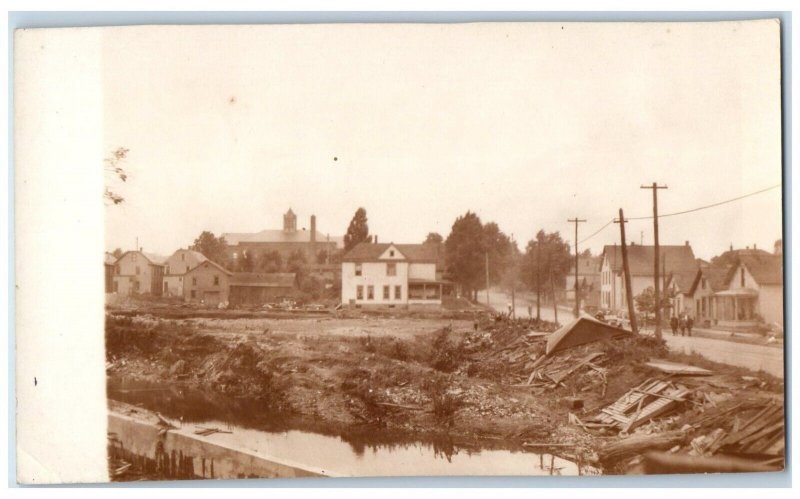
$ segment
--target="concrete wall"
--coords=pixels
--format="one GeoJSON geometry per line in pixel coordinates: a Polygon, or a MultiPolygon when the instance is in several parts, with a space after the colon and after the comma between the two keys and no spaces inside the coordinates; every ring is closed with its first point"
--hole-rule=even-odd
{"type": "Polygon", "coordinates": [[[248,477],[269,478],[318,477],[333,475],[321,470],[277,458],[264,457],[242,450],[225,447],[192,435],[171,431],[159,436],[159,427],[121,414],[109,413],[108,422],[108,432],[115,434],[125,450],[139,456],[155,459],[158,442],[162,442],[164,451],[169,455],[174,451],[192,460],[195,477],[208,478],[231,479],[248,477]]]}

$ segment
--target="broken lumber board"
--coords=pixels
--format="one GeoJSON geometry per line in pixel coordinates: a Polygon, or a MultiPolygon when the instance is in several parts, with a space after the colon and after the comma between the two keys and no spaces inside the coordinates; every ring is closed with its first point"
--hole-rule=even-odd
{"type": "Polygon", "coordinates": [[[711,457],[699,457],[674,454],[666,452],[653,452],[644,453],[644,460],[646,473],[651,474],[704,473],[747,472],[759,472],[778,471],[783,469],[783,462],[776,464],[767,464],[761,462],[729,456],[719,455],[711,457]]]}
{"type": "Polygon", "coordinates": [[[672,431],[648,435],[634,435],[605,445],[597,450],[598,459],[601,463],[610,464],[621,460],[644,452],[650,450],[656,450],[669,449],[677,445],[685,443],[688,438],[686,434],[680,431],[672,431]]]}
{"type": "Polygon", "coordinates": [[[590,354],[578,361],[578,363],[567,369],[563,374],[558,371],[551,373],[546,374],[557,384],[560,383],[571,375],[576,371],[582,367],[603,354],[599,352],[594,353],[590,354]]]}
{"type": "Polygon", "coordinates": [[[698,375],[705,376],[713,374],[712,371],[691,365],[672,362],[661,360],[656,360],[652,359],[644,364],[667,374],[680,375],[698,375]]]}

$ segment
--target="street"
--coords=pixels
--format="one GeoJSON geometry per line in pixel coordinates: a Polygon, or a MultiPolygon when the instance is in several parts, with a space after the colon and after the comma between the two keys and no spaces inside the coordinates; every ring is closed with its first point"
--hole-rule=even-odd
{"type": "MultiPolygon", "coordinates": [[[[720,339],[674,336],[666,329],[663,336],[669,348],[674,351],[685,353],[696,353],[712,361],[742,367],[756,371],[762,370],[767,373],[780,378],[784,377],[783,349],[765,345],[741,343],[720,339]]],[[[516,293],[516,317],[521,318],[528,317],[528,304],[532,305],[534,317],[536,313],[535,295],[516,293]]],[[[490,290],[490,305],[497,311],[506,312],[511,301],[510,295],[498,290],[490,290]]],[[[558,313],[559,323],[564,324],[573,318],[572,312],[568,306],[558,306],[558,313]]],[[[542,305],[540,315],[543,320],[553,321],[554,315],[552,304],[542,305]]],[[[480,303],[486,303],[486,291],[478,294],[480,303]]],[[[644,334],[652,334],[652,330],[644,330],[644,334]]]]}

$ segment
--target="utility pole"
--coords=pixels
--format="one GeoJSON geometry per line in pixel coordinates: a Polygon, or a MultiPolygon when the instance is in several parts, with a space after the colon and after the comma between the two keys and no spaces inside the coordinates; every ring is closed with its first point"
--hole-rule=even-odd
{"type": "Polygon", "coordinates": [[[620,228],[622,255],[623,262],[624,278],[626,290],[626,298],[631,329],[634,334],[638,333],[638,327],[634,308],[630,273],[628,261],[625,233],[625,228],[624,224],[628,222],[624,218],[623,211],[620,207],[619,212],[619,219],[613,222],[620,224],[620,228]]]}
{"type": "Polygon", "coordinates": [[[654,258],[655,314],[655,337],[662,340],[661,319],[661,310],[659,272],[660,257],[659,252],[658,223],[657,196],[658,189],[667,189],[667,185],[659,186],[655,181],[651,185],[647,186],[643,185],[639,187],[642,189],[652,189],[653,199],[654,242],[654,258]]]}
{"type": "Polygon", "coordinates": [[[536,276],[537,286],[537,299],[536,303],[537,309],[537,322],[540,322],[540,307],[541,285],[541,272],[540,261],[541,245],[539,240],[535,241],[536,247],[536,262],[537,272],[536,276]]]}
{"type": "Polygon", "coordinates": [[[510,312],[510,318],[516,318],[515,295],[515,282],[517,274],[516,263],[516,246],[513,233],[511,235],[512,249],[511,247],[512,257],[511,282],[511,300],[512,308],[510,312]]]}
{"type": "Polygon", "coordinates": [[[579,219],[577,218],[569,219],[567,221],[575,224],[575,272],[574,295],[575,300],[574,315],[577,319],[579,317],[580,307],[579,280],[579,274],[578,267],[579,263],[578,240],[578,224],[586,222],[586,219],[579,219]]]}
{"type": "Polygon", "coordinates": [[[489,256],[487,251],[485,254],[485,263],[486,285],[486,291],[487,305],[490,309],[491,307],[490,303],[489,284],[489,256]]]}

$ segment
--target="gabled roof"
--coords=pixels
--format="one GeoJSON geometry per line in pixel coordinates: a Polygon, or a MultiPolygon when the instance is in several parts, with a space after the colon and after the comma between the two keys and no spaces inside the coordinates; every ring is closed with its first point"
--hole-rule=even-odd
{"type": "MultiPolygon", "coordinates": [[[[311,230],[295,230],[297,231],[275,230],[264,230],[254,233],[224,233],[221,235],[225,240],[229,246],[235,246],[244,243],[309,243],[311,240],[311,230]]],[[[329,236],[317,230],[316,233],[316,242],[320,243],[329,242],[334,242],[339,248],[343,243],[343,236],[329,236]]]]}
{"type": "Polygon", "coordinates": [[[668,287],[673,281],[677,285],[679,292],[686,294],[690,294],[694,284],[698,277],[700,270],[699,268],[693,270],[689,269],[672,272],[668,274],[667,285],[668,287]]]}
{"type": "MultiPolygon", "coordinates": [[[[583,276],[599,274],[602,261],[602,256],[578,256],[578,275],[583,276]]],[[[574,261],[573,259],[569,271],[569,275],[574,275],[575,271],[574,261]]]]}
{"type": "Polygon", "coordinates": [[[366,242],[361,242],[344,255],[342,259],[343,262],[362,262],[379,261],[379,257],[390,247],[394,247],[399,251],[406,261],[414,263],[437,263],[440,257],[438,249],[436,245],[416,244],[372,243],[366,242]]]}
{"type": "Polygon", "coordinates": [[[209,259],[205,255],[198,251],[190,249],[178,249],[170,256],[173,256],[179,253],[183,252],[192,257],[199,263],[209,259]]]}
{"type": "MultiPolygon", "coordinates": [[[[755,281],[761,285],[783,285],[783,271],[782,256],[764,252],[764,253],[749,252],[737,254],[739,264],[744,265],[755,281]]],[[[726,279],[727,285],[733,277],[739,265],[735,265],[729,272],[726,279]]]]}
{"type": "Polygon", "coordinates": [[[721,291],[726,288],[726,279],[730,269],[726,266],[712,266],[702,267],[697,273],[688,294],[693,295],[700,286],[701,282],[701,279],[705,278],[708,285],[713,292],[721,291]]]}
{"type": "Polygon", "coordinates": [[[117,259],[112,253],[106,252],[105,251],[104,260],[104,264],[107,265],[114,265],[117,259]]]}
{"type": "Polygon", "coordinates": [[[230,283],[233,286],[273,287],[282,287],[289,288],[294,287],[296,280],[296,273],[252,273],[240,272],[233,274],[230,283]]]}
{"type": "MultiPolygon", "coordinates": [[[[695,259],[691,246],[685,245],[660,245],[660,257],[664,259],[658,270],[665,269],[666,274],[691,271],[695,272],[699,266],[695,259]]],[[[628,259],[631,275],[646,276],[652,276],[654,272],[654,246],[632,244],[627,246],[628,259]]],[[[622,272],[622,256],[621,247],[617,245],[606,245],[603,251],[603,256],[607,257],[613,272],[622,272]]]]}
{"type": "Polygon", "coordinates": [[[207,267],[211,266],[224,273],[228,275],[233,275],[233,273],[223,267],[215,262],[207,259],[203,262],[190,269],[186,274],[187,275],[200,269],[209,268],[207,267]]]}
{"type": "Polygon", "coordinates": [[[167,258],[157,254],[139,251],[130,250],[122,254],[118,260],[123,258],[129,254],[139,254],[143,256],[150,263],[154,265],[163,265],[167,258]]]}

